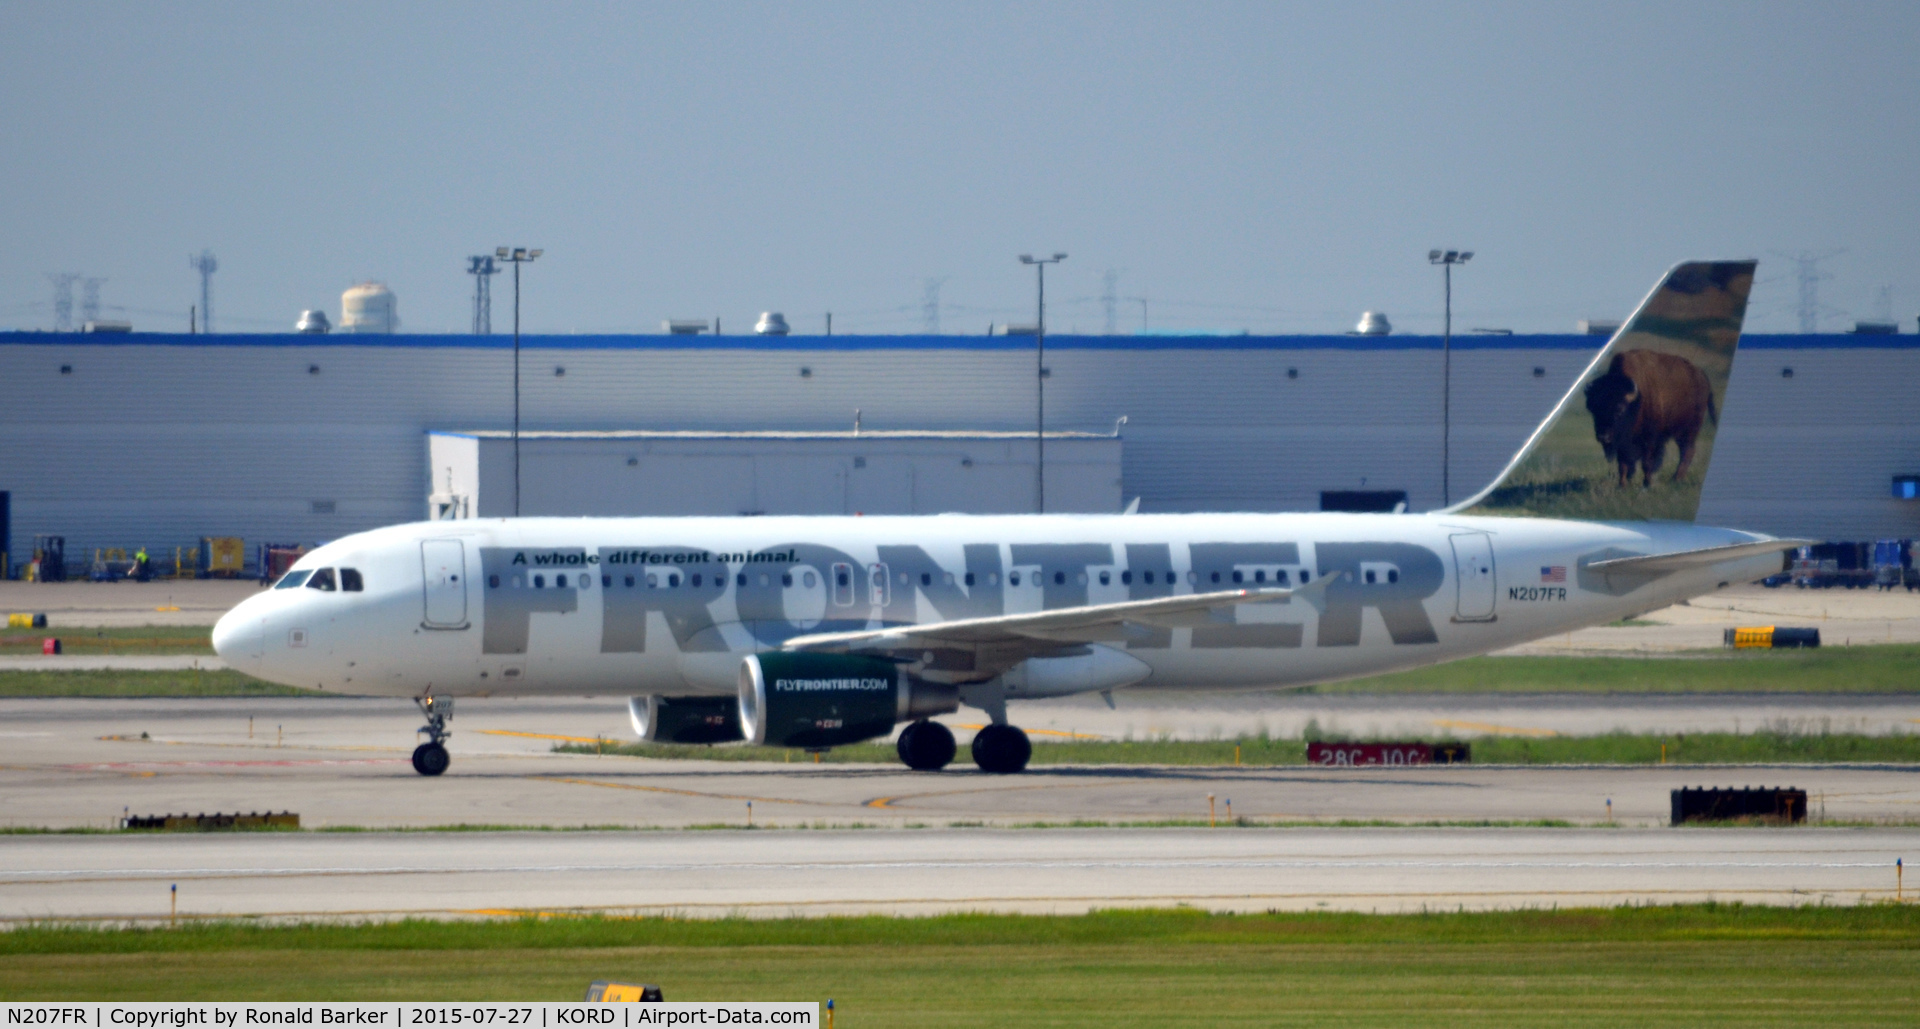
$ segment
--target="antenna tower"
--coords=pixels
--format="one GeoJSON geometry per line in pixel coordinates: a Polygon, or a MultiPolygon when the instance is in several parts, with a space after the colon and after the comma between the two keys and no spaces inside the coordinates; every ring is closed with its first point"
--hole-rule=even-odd
{"type": "Polygon", "coordinates": [[[73,284],[82,278],[80,273],[47,273],[47,277],[54,285],[54,300],[53,305],[55,320],[54,330],[58,332],[73,331],[73,284]]]}
{"type": "Polygon", "coordinates": [[[941,335],[940,314],[940,292],[942,284],[946,281],[945,277],[924,279],[924,286],[922,307],[925,335],[941,335]]]}
{"type": "Polygon", "coordinates": [[[1118,272],[1112,268],[1105,272],[1103,280],[1104,286],[1101,298],[1104,316],[1104,334],[1110,336],[1117,335],[1117,325],[1119,298],[1117,294],[1118,272]]]}
{"type": "Polygon", "coordinates": [[[204,249],[199,255],[189,255],[190,266],[201,276],[201,298],[199,314],[199,332],[206,334],[212,333],[214,324],[211,297],[212,293],[211,284],[213,273],[218,269],[218,263],[214,254],[209,250],[204,249]]]}
{"type": "Polygon", "coordinates": [[[1823,309],[1818,299],[1818,285],[1820,281],[1833,278],[1832,274],[1819,271],[1819,263],[1845,252],[1842,248],[1817,254],[1806,250],[1794,255],[1779,254],[1795,263],[1798,286],[1798,319],[1800,333],[1811,334],[1818,332],[1818,321],[1823,309]]]}
{"type": "Polygon", "coordinates": [[[491,310],[490,287],[490,277],[499,272],[493,256],[470,256],[468,273],[476,277],[472,319],[472,332],[476,335],[491,335],[490,314],[491,310]]]}
{"type": "Polygon", "coordinates": [[[100,300],[100,287],[107,280],[103,277],[86,277],[81,280],[83,289],[82,298],[82,322],[90,322],[99,320],[101,307],[100,300]]]}

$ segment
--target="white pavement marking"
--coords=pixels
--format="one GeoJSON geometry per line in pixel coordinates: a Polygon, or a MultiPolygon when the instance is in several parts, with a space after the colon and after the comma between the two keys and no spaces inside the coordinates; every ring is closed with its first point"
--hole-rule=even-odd
{"type": "Polygon", "coordinates": [[[0,671],[170,671],[199,669],[203,671],[220,671],[227,667],[221,658],[209,655],[104,655],[61,654],[57,655],[0,655],[0,671]]]}

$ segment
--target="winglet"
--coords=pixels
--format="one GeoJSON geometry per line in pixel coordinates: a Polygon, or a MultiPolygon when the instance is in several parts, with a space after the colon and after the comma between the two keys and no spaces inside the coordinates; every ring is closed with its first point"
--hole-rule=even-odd
{"type": "Polygon", "coordinates": [[[1693,520],[1697,512],[1757,261],[1690,261],[1672,267],[1596,357],[1494,482],[1470,499],[1447,510],[1451,513],[1615,520],[1693,520]]]}

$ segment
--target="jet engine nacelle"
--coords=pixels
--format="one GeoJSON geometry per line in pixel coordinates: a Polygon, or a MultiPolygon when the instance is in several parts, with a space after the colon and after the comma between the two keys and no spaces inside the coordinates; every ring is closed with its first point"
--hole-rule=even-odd
{"type": "Polygon", "coordinates": [[[911,678],[892,660],[854,655],[770,652],[746,657],[741,665],[737,706],[740,725],[748,742],[761,745],[821,748],[857,742],[889,734],[896,723],[958,710],[958,687],[925,682],[911,678]]]}
{"type": "Polygon", "coordinates": [[[739,718],[739,705],[736,698],[724,696],[676,696],[646,695],[629,698],[629,711],[633,726],[640,740],[652,743],[708,744],[736,742],[744,738],[739,718]]]}

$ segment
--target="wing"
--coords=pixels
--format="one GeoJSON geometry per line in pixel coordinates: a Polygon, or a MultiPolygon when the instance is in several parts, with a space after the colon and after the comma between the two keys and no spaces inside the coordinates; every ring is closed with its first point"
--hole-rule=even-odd
{"type": "Polygon", "coordinates": [[[926,676],[954,681],[982,681],[1032,657],[1073,654],[1089,643],[1126,641],[1129,626],[1160,628],[1197,627],[1231,621],[1233,609],[1246,604],[1290,602],[1295,596],[1315,604],[1335,575],[1331,574],[1295,589],[1241,589],[1019,614],[890,627],[882,629],[807,635],[788,639],[782,649],[800,651],[879,654],[923,664],[926,676]]]}

